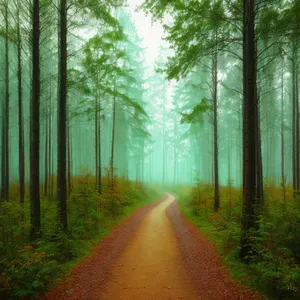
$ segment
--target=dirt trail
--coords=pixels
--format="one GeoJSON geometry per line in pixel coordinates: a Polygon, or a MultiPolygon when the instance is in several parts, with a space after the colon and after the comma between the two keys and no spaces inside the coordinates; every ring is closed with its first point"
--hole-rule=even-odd
{"type": "Polygon", "coordinates": [[[113,266],[110,273],[106,284],[103,289],[100,299],[106,300],[117,299],[127,300],[160,299],[197,299],[196,293],[190,277],[184,265],[176,237],[166,213],[166,208],[176,199],[169,194],[167,199],[152,210],[145,218],[142,222],[124,250],[113,266]]]}
{"type": "Polygon", "coordinates": [[[91,255],[85,258],[54,288],[38,299],[43,300],[141,300],[149,299],[158,300],[176,299],[197,300],[249,300],[264,299],[259,294],[251,291],[231,279],[220,258],[213,244],[191,223],[181,214],[173,196],[167,194],[163,199],[140,208],[118,226],[96,246],[91,255]]]}

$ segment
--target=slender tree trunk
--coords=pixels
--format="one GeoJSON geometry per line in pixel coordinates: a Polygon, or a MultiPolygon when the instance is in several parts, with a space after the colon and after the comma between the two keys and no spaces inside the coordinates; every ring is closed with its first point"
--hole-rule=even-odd
{"type": "Polygon", "coordinates": [[[35,239],[40,236],[41,225],[40,204],[40,187],[39,183],[40,175],[40,122],[40,73],[40,27],[39,4],[39,0],[33,0],[33,13],[32,36],[32,88],[31,111],[31,115],[30,122],[31,120],[30,143],[30,191],[31,213],[31,238],[35,239]]]}
{"type": "Polygon", "coordinates": [[[6,110],[5,105],[5,101],[3,101],[2,108],[2,123],[1,142],[1,154],[2,152],[1,161],[1,186],[0,201],[3,201],[5,198],[5,192],[6,194],[5,187],[5,181],[6,171],[6,167],[5,162],[6,164],[5,155],[6,151],[5,150],[5,137],[6,133],[5,118],[6,110]]]}
{"type": "Polygon", "coordinates": [[[70,119],[68,119],[67,127],[68,125],[67,132],[68,130],[67,135],[68,139],[67,143],[68,161],[68,195],[70,195],[72,191],[72,181],[71,166],[72,160],[71,153],[71,144],[70,127],[70,119]]]}
{"type": "Polygon", "coordinates": [[[163,172],[162,176],[163,176],[162,180],[163,184],[165,184],[166,178],[166,140],[165,123],[165,116],[166,114],[165,105],[163,102],[163,162],[162,166],[163,168],[163,172]]]}
{"type": "Polygon", "coordinates": [[[66,137],[67,107],[67,11],[66,0],[60,0],[60,27],[59,50],[60,48],[59,57],[59,71],[60,75],[59,86],[58,114],[58,130],[57,173],[57,194],[59,205],[59,220],[64,230],[67,230],[68,226],[67,213],[67,195],[66,168],[67,166],[66,161],[67,135],[66,137]]]}
{"type": "Polygon", "coordinates": [[[283,191],[284,209],[286,208],[286,195],[285,176],[285,162],[284,158],[285,154],[284,135],[284,89],[284,66],[283,68],[284,63],[284,59],[283,59],[282,63],[282,67],[281,86],[281,183],[283,191]]]}
{"type": "Polygon", "coordinates": [[[95,137],[95,174],[96,178],[95,185],[95,190],[99,189],[98,188],[98,184],[99,168],[99,161],[98,163],[99,155],[99,143],[98,120],[98,100],[96,95],[95,100],[95,137]]]}
{"type": "Polygon", "coordinates": [[[299,160],[298,156],[300,152],[296,150],[300,148],[297,145],[297,136],[299,141],[299,133],[296,133],[300,130],[298,129],[297,131],[297,122],[299,125],[299,118],[297,110],[298,107],[297,102],[297,82],[296,77],[297,79],[296,72],[297,72],[296,67],[297,62],[295,41],[293,41],[292,58],[292,95],[293,99],[292,116],[292,150],[292,155],[293,177],[293,186],[294,196],[295,198],[298,192],[298,180],[299,182],[298,173],[299,173],[297,169],[299,160]]]}
{"type": "Polygon", "coordinates": [[[178,118],[174,117],[174,171],[173,184],[176,184],[177,182],[177,119],[178,118]]]}
{"type": "Polygon", "coordinates": [[[219,176],[218,155],[218,105],[217,101],[218,95],[218,60],[217,53],[215,53],[213,58],[212,61],[212,71],[213,79],[212,77],[213,87],[213,118],[214,135],[213,139],[215,140],[213,142],[214,146],[214,211],[218,211],[220,207],[219,183],[219,176]]]}
{"type": "Polygon", "coordinates": [[[5,119],[5,150],[4,154],[5,158],[5,162],[4,193],[4,200],[9,200],[9,178],[10,174],[9,153],[9,130],[10,108],[10,101],[9,78],[9,54],[8,23],[8,1],[6,1],[4,11],[5,9],[5,108],[6,108],[4,117],[5,119]]]}
{"type": "Polygon", "coordinates": [[[258,206],[262,206],[263,204],[263,169],[262,162],[261,143],[260,116],[259,100],[256,94],[257,103],[255,107],[256,109],[256,113],[257,119],[256,126],[255,130],[256,130],[255,134],[256,138],[256,160],[257,164],[256,175],[256,205],[258,206]]]}
{"type": "Polygon", "coordinates": [[[299,93],[298,74],[298,69],[296,64],[295,81],[295,102],[296,106],[295,109],[296,119],[295,130],[296,135],[295,142],[296,146],[295,155],[295,160],[296,168],[295,166],[296,174],[296,194],[298,197],[300,188],[299,185],[300,176],[299,169],[300,165],[299,164],[299,144],[300,140],[299,131],[299,93]]]}
{"type": "Polygon", "coordinates": [[[243,234],[242,234],[240,255],[245,261],[252,250],[249,244],[250,230],[252,228],[256,228],[256,218],[255,209],[256,203],[257,171],[257,126],[258,119],[257,110],[257,77],[255,31],[255,0],[244,0],[243,41],[243,55],[244,63],[243,67],[244,95],[244,120],[243,122],[244,126],[243,130],[244,140],[244,153],[243,157],[244,163],[243,177],[244,181],[243,186],[243,201],[242,224],[243,234]]]}
{"type": "Polygon", "coordinates": [[[101,147],[101,109],[100,102],[99,100],[98,110],[99,108],[98,123],[98,135],[99,133],[98,142],[99,142],[98,147],[98,194],[102,195],[102,180],[101,182],[102,174],[102,164],[101,147]]]}
{"type": "Polygon", "coordinates": [[[111,155],[110,168],[112,184],[113,184],[114,172],[114,156],[115,138],[115,132],[116,114],[116,77],[114,80],[114,90],[113,105],[113,109],[112,114],[113,114],[112,132],[111,149],[111,155]]]}
{"type": "Polygon", "coordinates": [[[23,111],[23,107],[22,72],[22,49],[20,27],[20,1],[18,0],[17,5],[17,41],[18,63],[18,104],[19,112],[18,110],[19,140],[19,176],[20,198],[20,202],[22,206],[24,204],[25,192],[25,175],[24,140],[24,132],[23,111]]]}
{"type": "Polygon", "coordinates": [[[48,179],[49,175],[48,164],[48,149],[49,151],[48,142],[49,142],[48,138],[48,134],[49,130],[48,127],[49,123],[48,122],[48,118],[51,116],[48,116],[48,110],[46,113],[45,124],[46,122],[45,133],[45,169],[44,178],[44,197],[47,197],[48,195],[48,179]]]}
{"type": "Polygon", "coordinates": [[[49,136],[48,149],[48,166],[49,174],[48,176],[49,196],[52,200],[53,196],[53,187],[52,183],[53,179],[53,166],[52,162],[53,158],[52,153],[52,81],[51,78],[49,83],[50,87],[50,94],[49,113],[49,121],[48,119],[49,124],[48,127],[49,127],[48,131],[49,136]]]}

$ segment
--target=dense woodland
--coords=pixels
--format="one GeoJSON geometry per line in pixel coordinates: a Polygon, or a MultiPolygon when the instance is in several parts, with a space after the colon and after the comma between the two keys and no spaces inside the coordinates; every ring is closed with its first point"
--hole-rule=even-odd
{"type": "Polygon", "coordinates": [[[138,9],[163,24],[166,36],[154,65],[149,64],[141,37],[125,2],[113,0],[9,0],[0,0],[0,154],[1,160],[0,189],[0,294],[16,297],[35,295],[45,290],[52,278],[60,276],[89,249],[90,243],[95,242],[113,226],[111,222],[131,212],[134,208],[160,196],[154,183],[177,192],[181,196],[180,204],[184,213],[218,243],[221,253],[230,268],[239,270],[234,275],[267,294],[270,299],[298,299],[300,290],[300,237],[298,229],[300,224],[300,133],[299,102],[300,42],[300,0],[216,0],[180,1],[145,0],[138,9]],[[30,283],[23,279],[29,274],[34,278],[30,283]],[[247,272],[252,280],[243,277],[247,272]]]}

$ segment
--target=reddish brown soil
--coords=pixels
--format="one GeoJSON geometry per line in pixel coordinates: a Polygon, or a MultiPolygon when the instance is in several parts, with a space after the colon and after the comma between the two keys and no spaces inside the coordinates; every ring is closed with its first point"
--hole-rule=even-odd
{"type": "Polygon", "coordinates": [[[206,300],[216,300],[259,299],[259,296],[243,287],[239,287],[228,278],[228,273],[224,268],[213,245],[200,233],[198,229],[182,216],[175,202],[175,197],[168,195],[165,200],[148,205],[138,210],[121,224],[96,247],[90,256],[86,258],[74,268],[70,274],[72,280],[65,279],[41,299],[60,300],[141,300],[148,299],[163,300],[167,299],[206,300]]]}
{"type": "Polygon", "coordinates": [[[190,272],[192,278],[197,290],[197,294],[204,300],[219,300],[260,299],[264,299],[262,296],[255,292],[250,291],[236,282],[235,282],[229,277],[228,272],[223,266],[220,258],[215,247],[199,230],[199,229],[185,218],[180,211],[175,201],[167,208],[166,213],[171,223],[176,235],[183,257],[185,263],[190,272]]]}
{"type": "Polygon", "coordinates": [[[90,300],[99,299],[98,294],[103,288],[103,283],[107,277],[109,270],[128,242],[130,238],[135,232],[147,213],[162,202],[167,197],[165,197],[158,201],[154,202],[139,209],[126,219],[101,241],[97,247],[92,251],[91,255],[85,258],[78,264],[72,270],[60,283],[45,295],[39,298],[41,300],[90,300]]]}

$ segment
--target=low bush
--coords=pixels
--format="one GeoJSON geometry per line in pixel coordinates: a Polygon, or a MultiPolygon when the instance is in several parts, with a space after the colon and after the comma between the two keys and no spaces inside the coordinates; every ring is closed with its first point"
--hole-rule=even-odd
{"type": "Polygon", "coordinates": [[[186,191],[179,192],[180,199],[179,203],[184,214],[211,240],[217,245],[224,262],[228,267],[231,273],[251,288],[258,289],[267,295],[268,299],[300,299],[300,230],[300,203],[294,199],[291,187],[287,187],[285,192],[286,197],[283,201],[282,190],[269,184],[265,188],[265,204],[258,221],[258,229],[251,234],[252,238],[249,242],[254,250],[250,258],[251,263],[247,264],[242,263],[239,257],[241,230],[242,198],[242,191],[231,186],[220,188],[221,200],[221,209],[217,212],[213,212],[213,186],[200,183],[186,191]]]}
{"type": "Polygon", "coordinates": [[[89,254],[90,249],[94,245],[135,209],[160,197],[158,190],[114,176],[112,182],[109,177],[103,178],[103,195],[96,193],[95,180],[86,168],[82,175],[73,179],[73,188],[68,200],[68,219],[69,227],[68,232],[62,232],[56,220],[57,204],[55,199],[47,198],[41,199],[42,226],[42,236],[32,244],[30,240],[30,208],[28,198],[22,207],[16,199],[0,204],[0,299],[29,299],[46,290],[50,283],[61,276],[79,260],[89,254]]]}

